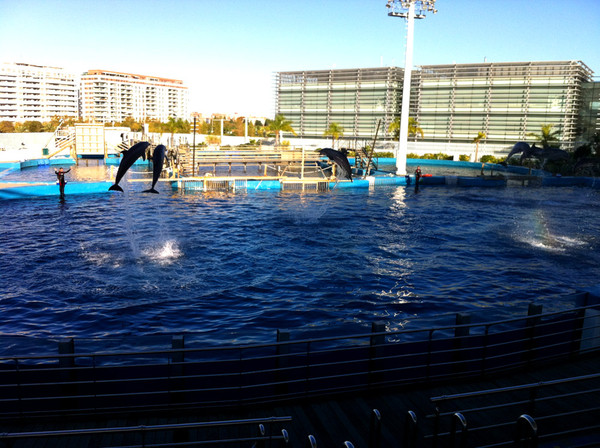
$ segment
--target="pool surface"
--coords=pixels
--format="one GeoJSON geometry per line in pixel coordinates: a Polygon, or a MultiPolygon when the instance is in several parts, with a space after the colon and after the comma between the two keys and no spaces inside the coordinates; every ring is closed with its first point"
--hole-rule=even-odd
{"type": "MultiPolygon", "coordinates": [[[[0,277],[0,333],[5,353],[20,351],[20,346],[68,337],[83,339],[157,336],[179,334],[202,344],[272,342],[277,329],[289,329],[292,339],[367,332],[373,321],[384,321],[390,330],[453,323],[455,312],[472,313],[472,321],[497,319],[526,313],[529,302],[541,303],[546,312],[573,304],[561,302],[560,297],[598,284],[600,276],[600,191],[574,187],[514,187],[494,189],[423,186],[417,194],[412,187],[382,187],[375,189],[335,189],[329,192],[307,194],[265,191],[228,193],[186,193],[172,190],[168,184],[159,184],[160,195],[141,194],[146,184],[125,183],[126,192],[68,197],[64,203],[51,197],[2,202],[0,277]]],[[[52,179],[54,168],[41,167],[19,174],[52,179]]],[[[90,168],[89,178],[106,175],[106,166],[90,168]]]]}

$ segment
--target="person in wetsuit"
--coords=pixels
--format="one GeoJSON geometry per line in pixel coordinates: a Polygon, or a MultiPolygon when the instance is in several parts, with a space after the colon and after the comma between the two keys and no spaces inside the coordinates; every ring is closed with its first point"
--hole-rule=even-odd
{"type": "Polygon", "coordinates": [[[69,172],[70,172],[70,169],[66,171],[61,167],[57,172],[55,169],[55,173],[57,177],[58,182],[60,191],[60,198],[64,200],[64,190],[66,183],[64,175],[69,172]]]}
{"type": "Polygon", "coordinates": [[[420,166],[418,166],[415,171],[415,192],[417,192],[419,188],[419,185],[420,179],[422,176],[422,174],[420,166]]]}

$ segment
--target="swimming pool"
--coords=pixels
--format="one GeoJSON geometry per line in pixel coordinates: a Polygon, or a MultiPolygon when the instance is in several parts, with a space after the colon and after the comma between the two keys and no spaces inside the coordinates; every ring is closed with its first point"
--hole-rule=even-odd
{"type": "MultiPolygon", "coordinates": [[[[46,340],[74,337],[80,339],[160,336],[183,333],[202,344],[272,342],[277,329],[289,329],[293,339],[368,331],[372,321],[383,321],[390,330],[451,323],[456,312],[470,312],[475,320],[502,318],[526,312],[528,302],[536,301],[547,311],[568,306],[556,298],[597,284],[600,272],[600,191],[591,189],[564,187],[485,189],[423,186],[417,194],[412,187],[382,187],[374,190],[335,189],[329,192],[308,194],[265,191],[228,193],[184,193],[162,183],[159,196],[142,194],[143,184],[129,184],[125,194],[113,193],[69,197],[61,204],[56,197],[1,202],[3,221],[0,232],[3,247],[0,262],[0,332],[7,353],[31,341],[40,348],[46,340]]],[[[54,172],[47,168],[38,168],[35,174],[46,178],[54,172]]]]}

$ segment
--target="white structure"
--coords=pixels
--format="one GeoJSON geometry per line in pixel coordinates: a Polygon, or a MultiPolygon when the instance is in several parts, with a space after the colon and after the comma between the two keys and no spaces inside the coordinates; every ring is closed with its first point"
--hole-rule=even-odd
{"type": "Polygon", "coordinates": [[[78,92],[79,92],[77,76],[67,72],[62,68],[42,66],[20,63],[1,63],[0,68],[0,121],[22,122],[29,121],[48,122],[54,117],[78,117],[79,113],[78,92]]]}
{"type": "Polygon", "coordinates": [[[185,119],[189,118],[188,106],[189,100],[188,88],[179,80],[102,70],[89,70],[81,76],[81,114],[83,119],[101,123],[122,122],[128,117],[132,117],[137,120],[155,119],[164,122],[168,121],[169,117],[173,117],[185,119]]]}
{"type": "Polygon", "coordinates": [[[414,18],[420,19],[425,17],[424,11],[430,11],[437,12],[434,7],[436,0],[388,0],[386,7],[389,9],[388,15],[394,17],[402,17],[407,19],[407,33],[403,88],[400,121],[399,143],[396,158],[397,175],[406,175],[406,158],[407,150],[410,95],[412,64],[413,48],[414,18]],[[415,12],[417,6],[419,11],[415,12]]]}

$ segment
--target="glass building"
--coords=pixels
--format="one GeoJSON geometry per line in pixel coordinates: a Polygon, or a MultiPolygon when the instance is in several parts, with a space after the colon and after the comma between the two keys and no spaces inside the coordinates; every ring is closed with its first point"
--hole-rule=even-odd
{"type": "Polygon", "coordinates": [[[392,67],[385,68],[373,68],[338,70],[280,72],[276,74],[276,90],[277,112],[293,122],[293,126],[298,135],[306,137],[321,137],[332,122],[343,125],[345,137],[370,138],[374,135],[378,121],[382,119],[382,133],[400,112],[403,69],[392,67]]]}
{"type": "MultiPolygon", "coordinates": [[[[586,111],[585,98],[590,95],[597,95],[592,78],[593,72],[581,61],[461,64],[420,66],[412,73],[410,115],[415,118],[424,132],[424,141],[446,143],[471,143],[480,131],[486,134],[488,143],[509,144],[522,140],[530,140],[529,133],[540,133],[542,125],[552,124],[559,131],[564,146],[568,147],[583,137],[581,113],[586,111]]],[[[331,122],[336,122],[344,126],[344,138],[373,138],[379,119],[383,123],[378,136],[389,139],[388,126],[400,112],[403,70],[398,67],[340,70],[281,72],[276,74],[276,111],[292,121],[294,129],[301,137],[322,137],[331,122]]]]}

